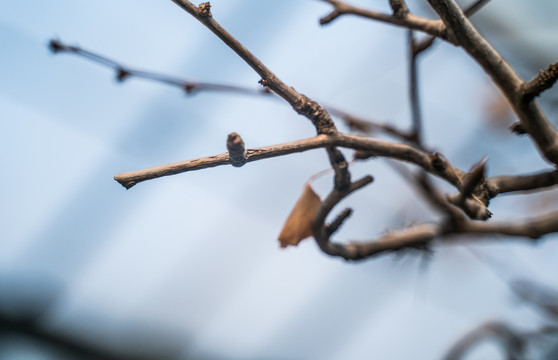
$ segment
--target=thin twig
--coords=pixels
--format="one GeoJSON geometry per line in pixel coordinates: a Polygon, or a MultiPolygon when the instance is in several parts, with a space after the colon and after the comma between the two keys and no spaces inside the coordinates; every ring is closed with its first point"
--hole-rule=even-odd
{"type": "Polygon", "coordinates": [[[386,14],[353,6],[345,2],[338,0],[321,0],[334,6],[334,8],[331,13],[321,18],[319,22],[323,25],[329,23],[343,15],[352,15],[375,20],[420,31],[427,33],[434,36],[443,38],[450,41],[446,36],[443,23],[439,20],[435,20],[419,17],[409,13],[404,14],[403,16],[386,14]]]}
{"type": "Polygon", "coordinates": [[[420,148],[422,145],[422,119],[420,105],[418,83],[417,58],[418,53],[415,50],[416,44],[413,31],[408,29],[409,67],[409,94],[412,117],[412,128],[411,132],[413,140],[420,148]]]}
{"type": "Polygon", "coordinates": [[[159,73],[135,69],[126,66],[120,63],[101,55],[74,45],[67,45],[56,39],[52,39],[49,43],[49,47],[54,54],[63,53],[73,54],[113,69],[115,72],[115,77],[118,81],[122,82],[133,77],[141,78],[177,87],[186,92],[186,94],[191,95],[204,91],[235,93],[250,95],[261,95],[270,94],[266,88],[260,90],[253,88],[215,83],[192,81],[187,80],[176,77],[164,75],[159,73]]]}
{"type": "MultiPolygon", "coordinates": [[[[275,145],[246,150],[246,162],[250,162],[268,158],[276,157],[315,149],[336,146],[362,150],[374,156],[388,157],[412,163],[431,173],[441,177],[455,186],[459,185],[459,177],[465,173],[450,166],[438,167],[430,154],[406,144],[400,144],[359,136],[339,133],[335,135],[319,135],[311,138],[275,145]]],[[[222,154],[191,160],[183,161],[115,175],[115,180],[128,189],[140,182],[179,173],[230,164],[228,152],[222,154]]]]}

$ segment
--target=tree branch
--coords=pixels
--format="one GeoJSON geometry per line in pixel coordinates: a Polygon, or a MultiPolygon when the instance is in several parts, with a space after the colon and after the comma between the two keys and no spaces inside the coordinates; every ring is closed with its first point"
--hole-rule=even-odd
{"type": "Polygon", "coordinates": [[[287,101],[296,112],[310,119],[316,128],[318,134],[336,134],[337,130],[327,111],[316,102],[297,92],[293,88],[286,85],[254,55],[229,33],[217,22],[213,18],[209,9],[210,7],[209,2],[202,3],[198,8],[190,2],[185,0],[171,0],[176,4],[203,24],[239,56],[262,77],[260,83],[287,101]]]}
{"type": "Polygon", "coordinates": [[[191,95],[204,91],[212,91],[243,94],[250,95],[261,95],[270,94],[266,88],[260,90],[244,87],[214,83],[185,80],[177,77],[169,76],[154,72],[140,70],[131,68],[101,55],[82,48],[77,46],[67,45],[56,39],[52,39],[49,43],[49,47],[52,52],[56,54],[61,53],[73,54],[115,70],[115,77],[120,83],[133,77],[141,78],[177,87],[183,90],[186,94],[191,95]]]}
{"type": "Polygon", "coordinates": [[[320,19],[320,24],[324,25],[329,23],[343,15],[348,15],[348,14],[371,19],[424,32],[436,37],[440,37],[450,41],[447,37],[444,31],[445,27],[440,20],[433,20],[419,17],[404,11],[400,14],[391,15],[356,7],[339,0],[321,0],[334,6],[334,8],[331,13],[325,16],[320,19]]]}
{"type": "Polygon", "coordinates": [[[522,98],[523,81],[495,49],[482,37],[465,16],[454,0],[427,0],[439,15],[458,44],[477,61],[500,89],[507,99],[518,117],[522,126],[533,139],[541,152],[551,163],[558,164],[558,134],[535,101],[524,102],[522,98]]]}
{"type": "MultiPolygon", "coordinates": [[[[459,177],[465,172],[452,167],[449,163],[439,166],[430,154],[406,144],[400,144],[359,136],[339,133],[335,135],[319,135],[311,138],[275,145],[246,150],[246,162],[250,162],[275,157],[326,147],[337,146],[361,150],[372,156],[388,157],[412,163],[435,175],[442,177],[455,186],[459,184],[459,177]]],[[[166,176],[223,165],[230,164],[228,152],[207,157],[168,164],[141,170],[123,173],[115,175],[115,180],[128,189],[140,182],[166,176]]]]}

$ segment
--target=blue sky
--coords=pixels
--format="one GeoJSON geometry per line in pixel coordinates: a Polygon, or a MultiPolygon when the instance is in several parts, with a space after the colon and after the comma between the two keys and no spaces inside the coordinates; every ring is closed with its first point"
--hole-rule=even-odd
{"type": "MultiPolygon", "coordinates": [[[[386,256],[354,265],[324,256],[309,239],[294,249],[280,250],[276,236],[308,177],[328,166],[326,153],[315,151],[248,164],[241,168],[221,167],[145,182],[127,191],[112,179],[116,173],[224,152],[227,133],[238,132],[250,148],[314,136],[313,125],[280,101],[227,94],[199,94],[189,98],[177,89],[137,79],[117,84],[110,70],[69,55],[51,55],[46,46],[51,37],[95,51],[133,67],[201,81],[213,81],[257,88],[258,76],[212,34],[170,1],[108,1],[82,2],[56,0],[45,2],[0,2],[0,157],[5,175],[0,178],[3,201],[0,213],[6,224],[0,228],[0,296],[21,302],[27,292],[12,285],[21,281],[33,287],[58,289],[45,325],[82,334],[104,343],[117,343],[131,328],[142,327],[167,333],[181,345],[183,355],[195,358],[208,354],[225,358],[252,359],[378,359],[438,358],[458,336],[488,318],[535,326],[540,319],[531,309],[513,302],[508,287],[487,263],[514,262],[522,265],[505,267],[507,276],[533,277],[556,287],[556,245],[549,240],[534,248],[521,243],[485,244],[469,249],[462,245],[439,246],[427,269],[421,270],[419,258],[386,256]],[[480,262],[479,252],[491,258],[480,262]]],[[[356,18],[343,18],[323,28],[316,23],[330,8],[318,1],[212,1],[212,15],[290,86],[324,103],[403,127],[409,123],[406,81],[405,31],[356,18]]],[[[490,175],[536,171],[546,167],[528,140],[486,127],[483,100],[495,93],[484,73],[457,48],[441,43],[421,61],[421,86],[427,142],[464,170],[487,154],[490,175]]],[[[353,165],[353,176],[372,174],[376,182],[349,200],[356,212],[337,237],[341,239],[368,239],[392,228],[432,218],[418,196],[382,160],[353,165]]],[[[532,204],[524,197],[507,197],[492,202],[496,220],[519,215],[532,204]]],[[[558,58],[556,39],[535,36],[537,42],[530,43],[545,59],[558,58]]],[[[522,38],[511,30],[497,26],[502,52],[511,54],[522,38]]],[[[10,353],[0,351],[0,358],[49,359],[42,349],[25,351],[16,345],[10,353]]],[[[494,0],[482,19],[516,19],[513,12],[504,12],[502,2],[494,0]]],[[[314,183],[318,193],[325,196],[332,180],[323,178],[314,183]]],[[[520,36],[541,33],[540,27],[526,21],[520,36]]],[[[512,58],[528,73],[534,56],[512,58]]],[[[539,19],[555,5],[541,0],[539,19]]],[[[376,4],[360,3],[387,11],[387,1],[376,4]]],[[[555,20],[541,23],[547,28],[557,27],[555,20]]]]}

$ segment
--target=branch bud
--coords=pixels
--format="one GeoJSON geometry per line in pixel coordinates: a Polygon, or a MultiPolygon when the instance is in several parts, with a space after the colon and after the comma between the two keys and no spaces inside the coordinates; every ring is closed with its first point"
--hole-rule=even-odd
{"type": "Polygon", "coordinates": [[[229,162],[235,167],[241,167],[247,162],[245,145],[242,139],[239,134],[234,132],[229,134],[227,139],[226,146],[229,153],[229,162]]]}

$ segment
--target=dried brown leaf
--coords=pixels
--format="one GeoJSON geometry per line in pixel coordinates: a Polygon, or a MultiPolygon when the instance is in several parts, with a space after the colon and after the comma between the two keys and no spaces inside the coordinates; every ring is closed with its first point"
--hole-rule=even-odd
{"type": "Polygon", "coordinates": [[[312,226],[313,219],[317,211],[321,204],[321,200],[317,194],[313,190],[308,183],[288,217],[284,225],[278,238],[282,248],[286,247],[290,245],[295,246],[302,240],[313,235],[312,226]]]}

